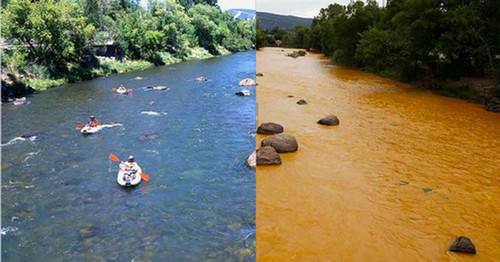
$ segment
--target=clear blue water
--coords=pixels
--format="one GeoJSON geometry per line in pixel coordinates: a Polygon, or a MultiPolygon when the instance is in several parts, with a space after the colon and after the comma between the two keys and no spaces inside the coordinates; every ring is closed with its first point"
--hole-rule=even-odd
{"type": "Polygon", "coordinates": [[[36,94],[28,98],[30,104],[22,106],[2,105],[2,144],[20,135],[37,135],[35,142],[23,141],[2,147],[2,229],[7,231],[2,237],[2,256],[5,261],[130,261],[198,261],[202,260],[231,261],[255,260],[255,171],[245,167],[244,161],[255,147],[255,87],[248,88],[253,95],[246,97],[235,96],[234,93],[243,89],[237,85],[242,78],[255,78],[255,52],[245,52],[222,57],[161,67],[73,84],[36,94]],[[124,159],[131,153],[151,179],[132,189],[120,188],[116,182],[117,165],[107,160],[110,151],[124,159]],[[75,128],[76,124],[85,122],[92,113],[102,122],[123,123],[121,127],[106,128],[96,135],[84,137],[75,128]],[[135,91],[129,96],[114,95],[110,90],[121,83],[135,91]],[[171,89],[162,92],[144,91],[140,88],[147,85],[166,85],[171,89]],[[199,83],[192,80],[201,75],[209,77],[209,82],[199,83]],[[145,115],[140,112],[149,110],[165,113],[159,116],[145,115]],[[134,80],[135,75],[145,77],[140,81],[134,80]]]}

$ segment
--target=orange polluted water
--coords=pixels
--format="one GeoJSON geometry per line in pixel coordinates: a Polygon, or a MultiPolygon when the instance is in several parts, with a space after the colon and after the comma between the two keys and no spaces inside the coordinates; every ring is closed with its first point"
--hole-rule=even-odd
{"type": "MultiPolygon", "coordinates": [[[[257,72],[263,73],[264,77],[258,77],[257,97],[258,107],[258,122],[276,122],[285,126],[285,132],[296,136],[299,143],[299,152],[282,155],[282,166],[257,167],[257,260],[262,261],[464,261],[492,261],[500,258],[500,114],[488,112],[478,105],[440,96],[364,72],[331,66],[320,54],[311,54],[295,59],[288,57],[278,48],[267,48],[257,52],[257,72]],[[474,242],[478,253],[474,256],[447,252],[448,247],[458,235],[466,235],[474,242]],[[335,127],[321,127],[315,122],[330,113],[339,116],[340,125],[335,127]],[[307,99],[308,105],[296,105],[298,99],[307,99]]],[[[258,145],[265,136],[257,135],[258,145]]]]}

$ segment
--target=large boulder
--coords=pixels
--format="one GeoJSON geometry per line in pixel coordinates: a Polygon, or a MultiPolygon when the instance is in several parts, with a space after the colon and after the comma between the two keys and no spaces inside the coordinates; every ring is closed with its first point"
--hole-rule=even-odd
{"type": "Polygon", "coordinates": [[[455,239],[455,240],[451,245],[448,250],[454,252],[460,252],[465,253],[476,254],[476,250],[475,247],[472,242],[468,237],[464,236],[460,236],[455,239]]]}
{"type": "Polygon", "coordinates": [[[259,165],[280,165],[281,163],[281,159],[278,153],[273,147],[267,146],[263,146],[256,151],[256,164],[259,165]]]}
{"type": "Polygon", "coordinates": [[[282,133],[280,134],[276,134],[262,140],[261,145],[262,147],[266,146],[270,146],[274,148],[278,153],[283,153],[294,152],[298,150],[298,145],[297,141],[294,136],[282,133]]]}
{"type": "Polygon", "coordinates": [[[339,119],[334,115],[330,115],[321,119],[317,122],[318,124],[330,126],[335,125],[339,125],[339,119]]]}
{"type": "Polygon", "coordinates": [[[274,134],[283,133],[284,129],[281,125],[276,123],[270,122],[266,123],[263,123],[258,127],[257,132],[259,134],[263,134],[270,135],[274,134]]]}
{"type": "Polygon", "coordinates": [[[241,80],[239,83],[240,86],[255,86],[256,84],[255,80],[248,78],[241,80]]]}

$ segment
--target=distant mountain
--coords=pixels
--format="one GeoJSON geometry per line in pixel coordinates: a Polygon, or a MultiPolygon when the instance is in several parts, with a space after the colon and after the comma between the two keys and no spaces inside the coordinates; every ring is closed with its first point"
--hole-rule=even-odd
{"type": "Polygon", "coordinates": [[[256,16],[256,11],[251,9],[230,9],[226,11],[232,12],[231,13],[235,18],[243,20],[254,20],[256,16]]]}
{"type": "Polygon", "coordinates": [[[262,28],[266,30],[271,30],[277,27],[284,29],[291,29],[299,25],[310,26],[312,23],[313,18],[305,18],[294,16],[281,15],[263,12],[257,12],[257,19],[258,25],[262,28]]]}

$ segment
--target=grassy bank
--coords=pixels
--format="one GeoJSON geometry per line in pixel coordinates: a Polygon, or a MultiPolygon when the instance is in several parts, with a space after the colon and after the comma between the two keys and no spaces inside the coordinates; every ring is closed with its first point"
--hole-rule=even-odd
{"type": "MultiPolygon", "coordinates": [[[[188,55],[183,58],[179,58],[174,56],[169,53],[165,52],[160,53],[153,61],[141,60],[126,60],[120,61],[113,58],[103,57],[97,57],[96,62],[94,66],[84,68],[80,67],[71,67],[66,73],[53,76],[47,73],[45,69],[38,67],[33,67],[22,74],[15,72],[19,77],[20,83],[17,83],[17,93],[19,93],[19,85],[32,88],[36,91],[41,91],[60,86],[66,83],[70,83],[88,80],[100,77],[105,77],[114,74],[119,74],[137,71],[141,71],[156,66],[168,65],[187,61],[205,59],[215,57],[206,50],[198,47],[191,49],[188,55]]],[[[231,54],[226,50],[221,50],[222,55],[231,54]]],[[[6,83],[6,91],[13,87],[6,83]]]]}

